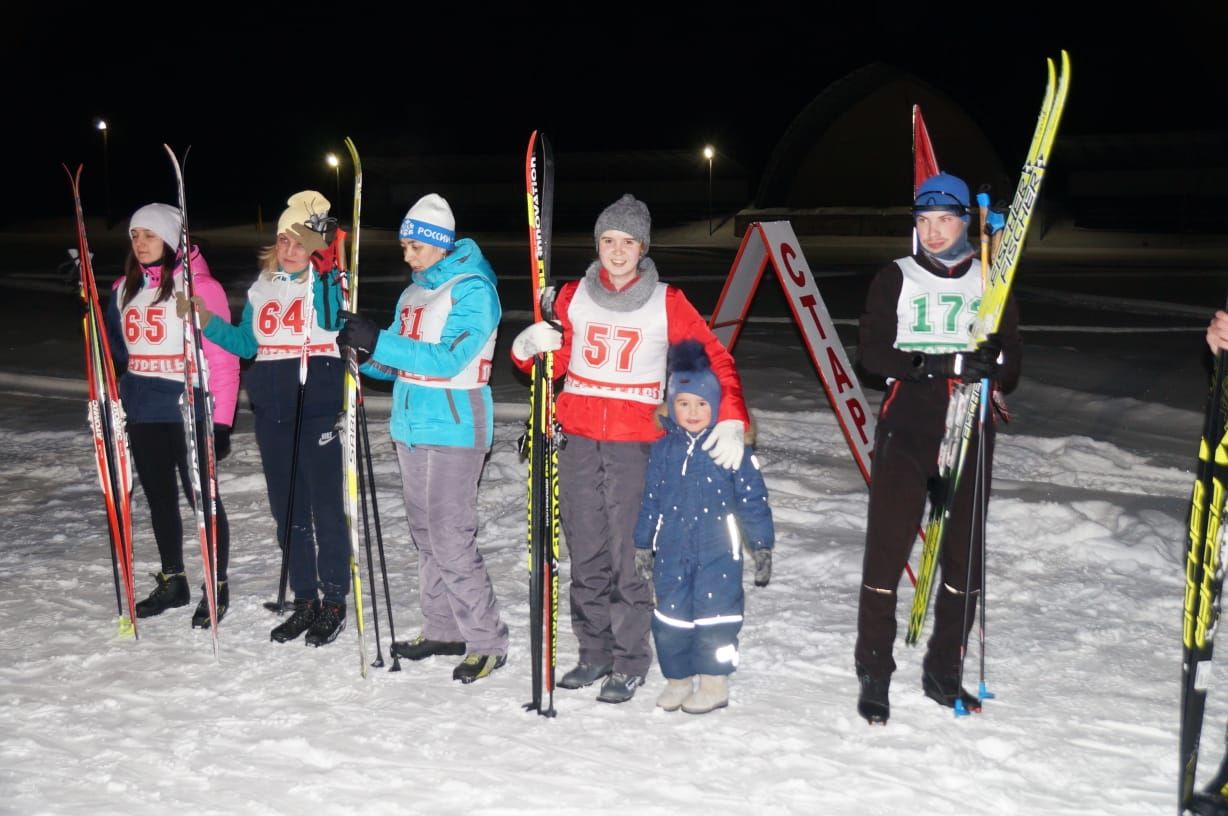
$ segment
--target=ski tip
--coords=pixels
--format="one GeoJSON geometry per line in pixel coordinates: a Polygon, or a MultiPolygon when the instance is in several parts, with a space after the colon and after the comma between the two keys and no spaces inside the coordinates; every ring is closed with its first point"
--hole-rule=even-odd
{"type": "Polygon", "coordinates": [[[127,639],[137,639],[136,629],[132,620],[127,615],[119,616],[118,623],[118,633],[119,637],[127,639]]]}
{"type": "Polygon", "coordinates": [[[956,718],[969,716],[970,712],[964,704],[963,699],[957,699],[954,704],[953,709],[956,718]]]}

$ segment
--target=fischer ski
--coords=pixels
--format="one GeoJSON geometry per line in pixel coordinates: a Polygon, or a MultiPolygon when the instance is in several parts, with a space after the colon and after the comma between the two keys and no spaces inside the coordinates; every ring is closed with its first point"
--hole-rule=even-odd
{"type": "MultiPolygon", "coordinates": [[[[528,460],[528,555],[530,595],[530,639],[532,666],[532,699],[523,708],[548,717],[554,717],[553,697],[557,659],[559,530],[557,506],[559,489],[557,471],[559,436],[554,417],[553,352],[548,352],[535,357],[531,378],[530,415],[522,449],[528,460]]],[[[554,161],[550,145],[543,132],[533,131],[526,150],[525,173],[534,321],[553,320],[550,254],[552,222],[554,161]]]]}
{"type": "Polygon", "coordinates": [[[88,417],[92,432],[98,473],[107,514],[120,634],[138,637],[135,606],[130,496],[132,477],[124,413],[118,389],[114,363],[104,323],[103,307],[98,294],[87,237],[80,193],[80,181],[83,165],[79,165],[74,175],[67,165],[62,165],[69,178],[74,201],[78,247],[76,260],[80,276],[80,293],[83,309],[82,320],[88,393],[88,417]],[[121,595],[121,584],[127,603],[126,614],[121,595]]]}
{"type": "MultiPolygon", "coordinates": [[[[1221,351],[1216,356],[1216,364],[1199,447],[1197,475],[1193,488],[1189,517],[1182,630],[1182,683],[1180,729],[1180,771],[1179,794],[1180,812],[1187,812],[1195,795],[1195,783],[1208,682],[1211,670],[1215,632],[1219,617],[1223,579],[1221,522],[1225,499],[1225,485],[1228,481],[1228,360],[1221,351]]],[[[1218,779],[1218,786],[1228,780],[1218,779]]]]}
{"type": "MultiPolygon", "coordinates": [[[[969,348],[974,348],[997,330],[1021,255],[1025,236],[1032,218],[1064,108],[1069,86],[1070,64],[1067,52],[1062,50],[1060,75],[1051,59],[1047,60],[1048,81],[1033,137],[1007,217],[1002,244],[993,259],[972,329],[969,348]]],[[[938,461],[938,482],[930,498],[930,508],[906,639],[907,644],[916,645],[927,615],[947,521],[950,516],[981,400],[982,383],[956,383],[951,394],[938,461]]]]}
{"type": "MultiPolygon", "coordinates": [[[[354,348],[346,348],[341,434],[343,447],[343,462],[345,493],[345,506],[351,549],[350,567],[353,589],[355,624],[358,635],[360,674],[364,679],[367,675],[367,665],[362,582],[360,566],[359,522],[359,475],[357,461],[357,417],[360,383],[359,363],[354,348]]],[[[362,182],[362,171],[360,158],[354,142],[346,136],[344,140],[352,160],[354,171],[354,184],[352,234],[346,296],[346,311],[358,314],[358,276],[362,182]]]]}
{"type": "MultiPolygon", "coordinates": [[[[218,491],[212,417],[212,397],[208,384],[208,371],[203,352],[203,334],[196,309],[189,307],[183,320],[184,366],[185,381],[181,404],[189,463],[189,470],[194,510],[200,539],[204,585],[209,614],[213,654],[218,657],[217,578],[217,503],[218,491]],[[197,418],[196,387],[201,391],[200,419],[197,418]]],[[[177,183],[177,198],[182,220],[178,255],[183,268],[183,294],[190,303],[195,295],[191,257],[191,250],[182,162],[169,145],[163,144],[172,163],[177,183]]]]}

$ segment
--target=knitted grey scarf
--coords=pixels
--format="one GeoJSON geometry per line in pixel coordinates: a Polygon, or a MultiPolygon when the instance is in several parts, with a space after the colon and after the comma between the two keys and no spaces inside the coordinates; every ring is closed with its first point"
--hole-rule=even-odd
{"type": "Polygon", "coordinates": [[[651,296],[655,289],[658,281],[658,273],[654,263],[648,256],[640,259],[637,268],[639,276],[633,283],[619,291],[612,291],[602,283],[600,273],[601,265],[599,260],[593,261],[587,269],[584,276],[588,293],[595,303],[603,308],[620,312],[631,312],[643,306],[651,296]]]}

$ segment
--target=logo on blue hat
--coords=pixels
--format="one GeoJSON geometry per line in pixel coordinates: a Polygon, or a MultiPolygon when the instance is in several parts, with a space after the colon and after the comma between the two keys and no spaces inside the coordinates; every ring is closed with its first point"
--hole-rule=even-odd
{"type": "Polygon", "coordinates": [[[455,243],[455,232],[443,227],[414,219],[406,218],[402,222],[399,232],[399,238],[403,240],[410,240],[437,246],[450,251],[455,243]]]}

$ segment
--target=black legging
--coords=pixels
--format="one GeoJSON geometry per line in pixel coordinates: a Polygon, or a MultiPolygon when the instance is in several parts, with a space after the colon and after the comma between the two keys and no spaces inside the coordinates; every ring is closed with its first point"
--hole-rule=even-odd
{"type": "MultiPolygon", "coordinates": [[[[183,531],[179,505],[180,483],[191,507],[192,498],[184,430],[181,423],[132,423],[126,427],[136,472],[149,504],[154,532],[160,556],[162,573],[169,575],[184,572],[183,531]]],[[[217,520],[217,581],[226,581],[229,547],[229,528],[226,514],[219,494],[216,504],[217,520]]],[[[203,450],[203,427],[197,423],[198,449],[203,450]]],[[[207,489],[207,479],[201,478],[202,489],[207,489]]]]}

